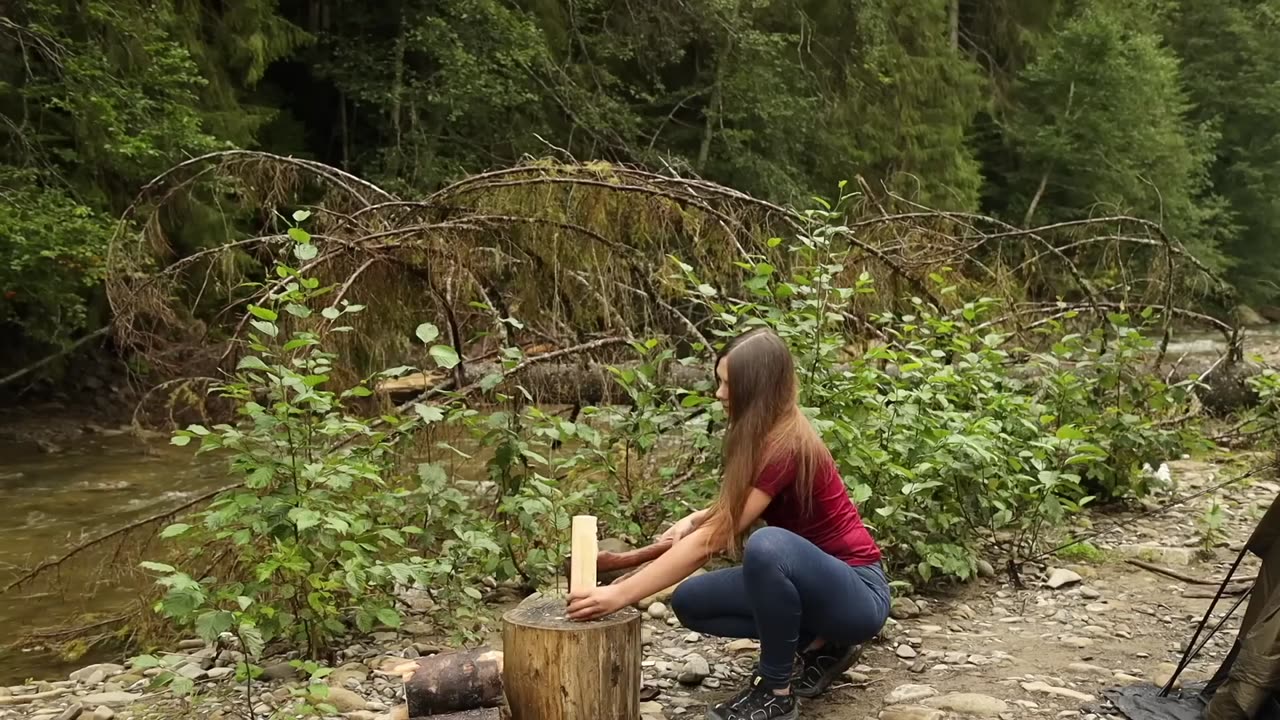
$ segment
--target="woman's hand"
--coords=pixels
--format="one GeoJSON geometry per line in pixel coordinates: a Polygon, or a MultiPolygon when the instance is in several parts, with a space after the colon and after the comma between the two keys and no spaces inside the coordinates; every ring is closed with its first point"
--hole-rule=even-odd
{"type": "Polygon", "coordinates": [[[593,588],[587,591],[570,594],[568,600],[567,615],[571,620],[580,621],[594,620],[606,616],[623,608],[627,603],[624,595],[618,586],[607,585],[593,588]]]}
{"type": "Polygon", "coordinates": [[[705,511],[697,511],[681,519],[674,524],[657,539],[660,541],[671,540],[674,544],[697,528],[702,518],[705,514],[705,511]]]}

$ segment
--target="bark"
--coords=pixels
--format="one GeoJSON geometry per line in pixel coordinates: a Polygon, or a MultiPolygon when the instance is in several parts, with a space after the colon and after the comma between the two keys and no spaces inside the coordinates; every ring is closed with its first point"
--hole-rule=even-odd
{"type": "Polygon", "coordinates": [[[405,683],[405,695],[410,718],[430,716],[499,706],[503,700],[503,653],[489,648],[480,648],[475,650],[443,653],[418,660],[416,669],[405,683]]]}
{"type": "Polygon", "coordinates": [[[633,609],[626,608],[601,619],[588,622],[571,621],[566,618],[564,599],[534,595],[504,616],[503,645],[506,651],[506,693],[513,720],[578,720],[588,718],[606,720],[640,720],[641,666],[641,615],[633,609]]]}

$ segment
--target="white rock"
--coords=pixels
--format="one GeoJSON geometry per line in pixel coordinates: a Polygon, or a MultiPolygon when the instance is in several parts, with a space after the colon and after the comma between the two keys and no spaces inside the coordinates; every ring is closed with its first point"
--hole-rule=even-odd
{"type": "Polygon", "coordinates": [[[104,705],[101,705],[96,708],[92,715],[92,720],[112,720],[115,716],[115,712],[111,708],[104,705]]]}
{"type": "Polygon", "coordinates": [[[99,705],[114,706],[125,705],[136,702],[142,698],[141,694],[122,692],[104,692],[85,696],[80,700],[86,705],[99,705]]]}
{"type": "Polygon", "coordinates": [[[902,644],[896,648],[896,654],[899,658],[906,659],[912,659],[917,657],[917,653],[910,645],[902,644]]]}
{"type": "Polygon", "coordinates": [[[898,687],[891,691],[884,699],[884,704],[890,706],[915,703],[938,694],[936,689],[927,685],[907,684],[898,687]]]}
{"type": "Polygon", "coordinates": [[[736,639],[727,644],[727,650],[732,653],[737,653],[752,652],[759,649],[759,645],[758,641],[750,639],[736,639]]]}
{"type": "Polygon", "coordinates": [[[1066,688],[1052,686],[1040,681],[1021,683],[1021,687],[1028,692],[1034,692],[1053,695],[1078,701],[1083,703],[1094,702],[1095,698],[1093,696],[1066,688]]]}
{"type": "Polygon", "coordinates": [[[677,679],[680,683],[688,685],[696,685],[702,683],[711,673],[708,661],[700,655],[692,654],[687,657],[678,674],[677,679]]]}
{"type": "Polygon", "coordinates": [[[100,682],[108,677],[124,673],[126,669],[124,666],[111,663],[102,663],[85,667],[71,673],[69,677],[71,681],[84,683],[96,675],[100,676],[96,682],[100,682]]]}
{"type": "Polygon", "coordinates": [[[235,674],[235,669],[230,667],[216,667],[207,671],[206,675],[209,679],[216,680],[231,676],[235,674]]]}
{"type": "Polygon", "coordinates": [[[945,713],[938,709],[917,705],[900,705],[885,708],[878,715],[879,720],[943,720],[945,713]]]}
{"type": "Polygon", "coordinates": [[[1082,582],[1083,578],[1077,573],[1065,568],[1057,568],[1052,570],[1046,584],[1050,588],[1055,589],[1082,582]]]}
{"type": "Polygon", "coordinates": [[[658,619],[663,619],[667,617],[668,613],[666,605],[660,602],[653,602],[647,607],[647,612],[651,618],[658,619]]]}
{"type": "Polygon", "coordinates": [[[983,717],[994,717],[1008,711],[1008,705],[1002,700],[990,696],[972,693],[953,693],[927,699],[922,703],[927,706],[959,714],[983,717]]]}

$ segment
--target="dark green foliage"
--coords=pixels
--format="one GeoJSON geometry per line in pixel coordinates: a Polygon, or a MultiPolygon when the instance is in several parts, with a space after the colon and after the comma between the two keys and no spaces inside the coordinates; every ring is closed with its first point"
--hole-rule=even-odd
{"type": "MultiPolygon", "coordinates": [[[[1270,301],[1280,277],[1280,206],[1273,189],[1280,181],[1280,5],[1240,0],[839,1],[835,0],[713,0],[616,3],[603,0],[398,0],[386,3],[142,0],[18,0],[0,20],[0,177],[10,211],[0,218],[0,321],[9,336],[43,345],[59,342],[106,318],[85,319],[116,218],[150,177],[183,158],[221,146],[255,147],[324,160],[412,197],[465,174],[510,164],[526,155],[569,154],[689,172],[777,202],[795,202],[857,175],[876,193],[889,189],[940,209],[987,212],[1017,225],[1106,213],[1127,213],[1158,221],[1208,262],[1232,270],[1241,289],[1258,302],[1270,301]],[[52,320],[45,308],[67,308],[52,320]]],[[[227,235],[220,203],[204,197],[189,218],[174,218],[189,250],[227,235]]]]}

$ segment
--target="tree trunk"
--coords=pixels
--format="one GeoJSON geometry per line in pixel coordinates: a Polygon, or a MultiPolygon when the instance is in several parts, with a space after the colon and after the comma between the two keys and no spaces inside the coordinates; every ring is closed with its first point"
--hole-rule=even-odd
{"type": "Polygon", "coordinates": [[[506,654],[505,687],[512,720],[639,720],[641,680],[641,617],[633,608],[626,608],[602,619],[589,622],[574,622],[565,618],[565,602],[563,598],[534,595],[504,616],[503,644],[506,654]]]}
{"type": "Polygon", "coordinates": [[[951,0],[949,10],[950,46],[954,52],[959,50],[959,32],[960,0],[951,0]]]}
{"type": "Polygon", "coordinates": [[[481,647],[477,650],[444,653],[416,660],[417,668],[405,683],[405,696],[410,718],[496,707],[503,703],[503,652],[481,647]]]}

